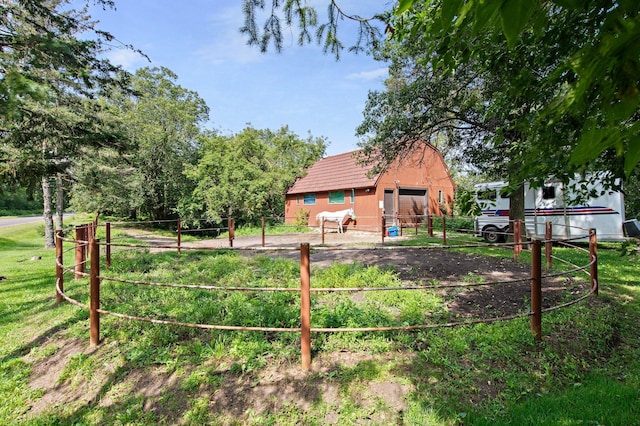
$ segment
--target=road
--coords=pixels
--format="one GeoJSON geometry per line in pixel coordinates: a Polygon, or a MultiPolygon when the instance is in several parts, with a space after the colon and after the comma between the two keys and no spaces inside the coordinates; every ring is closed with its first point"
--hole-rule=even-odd
{"type": "MultiPolygon", "coordinates": [[[[40,216],[18,217],[10,218],[6,218],[0,217],[0,228],[5,228],[7,227],[19,225],[31,223],[35,223],[43,221],[43,217],[41,214],[40,216]]],[[[73,213],[64,213],[63,217],[67,218],[73,215],[73,213]]],[[[55,221],[55,215],[54,218],[55,221]]]]}
{"type": "Polygon", "coordinates": [[[18,225],[43,221],[43,216],[32,216],[28,217],[4,218],[0,218],[0,228],[3,228],[18,225]]]}

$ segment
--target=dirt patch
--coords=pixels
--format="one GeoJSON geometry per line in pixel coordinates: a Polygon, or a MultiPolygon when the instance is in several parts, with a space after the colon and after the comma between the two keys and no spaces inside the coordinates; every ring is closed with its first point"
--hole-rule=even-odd
{"type": "Polygon", "coordinates": [[[98,348],[90,348],[87,341],[79,339],[52,339],[42,344],[46,351],[55,351],[52,355],[39,359],[34,360],[34,354],[27,355],[24,360],[33,362],[30,383],[31,387],[42,392],[42,397],[33,404],[29,412],[29,416],[36,416],[54,406],[69,406],[73,407],[85,405],[95,400],[102,385],[115,370],[116,366],[104,360],[99,360],[101,368],[91,370],[91,375],[84,375],[76,372],[83,370],[80,364],[85,360],[98,356],[98,348]],[[76,371],[67,376],[68,370],[73,364],[77,367],[76,371]]]}

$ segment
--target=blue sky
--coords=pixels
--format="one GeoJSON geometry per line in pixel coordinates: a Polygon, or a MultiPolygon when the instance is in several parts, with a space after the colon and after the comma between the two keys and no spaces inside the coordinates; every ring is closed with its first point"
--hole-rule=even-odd
{"type": "MultiPolygon", "coordinates": [[[[187,0],[183,2],[172,0],[116,0],[116,10],[91,9],[90,14],[99,21],[98,28],[110,32],[124,44],[132,44],[150,57],[151,62],[129,50],[116,49],[109,53],[110,59],[132,72],[143,66],[165,66],[178,75],[178,84],[199,94],[210,108],[210,121],[207,126],[224,134],[238,133],[249,123],[255,128],[276,130],[285,125],[302,138],[325,136],[330,144],[326,152],[330,155],[357,149],[356,127],[361,123],[368,91],[381,89],[387,73],[386,65],[364,54],[355,55],[345,50],[338,61],[331,55],[325,55],[315,42],[304,47],[297,47],[295,29],[284,28],[284,50],[279,54],[272,49],[266,54],[260,53],[258,48],[246,46],[246,37],[238,32],[244,21],[240,0],[187,0]]],[[[342,2],[346,12],[366,16],[388,9],[388,1],[349,0],[342,2]]],[[[341,35],[346,41],[356,33],[356,25],[344,20],[341,35]]],[[[326,17],[326,0],[317,0],[309,3],[318,5],[319,21],[326,17]]]]}

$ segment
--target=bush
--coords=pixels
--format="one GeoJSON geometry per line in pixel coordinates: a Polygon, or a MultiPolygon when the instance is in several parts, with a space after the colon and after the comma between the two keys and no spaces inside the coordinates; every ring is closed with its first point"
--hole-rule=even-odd
{"type": "Polygon", "coordinates": [[[307,227],[308,226],[308,222],[310,215],[310,211],[301,208],[296,211],[295,216],[295,225],[299,230],[307,227]]]}

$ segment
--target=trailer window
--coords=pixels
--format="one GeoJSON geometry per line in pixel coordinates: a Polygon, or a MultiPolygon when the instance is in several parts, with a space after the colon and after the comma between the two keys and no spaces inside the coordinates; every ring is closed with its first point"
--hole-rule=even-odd
{"type": "Polygon", "coordinates": [[[542,189],[542,196],[544,200],[555,199],[556,195],[555,194],[555,187],[553,186],[544,186],[542,189]]]}
{"type": "Polygon", "coordinates": [[[482,189],[477,192],[477,199],[480,200],[486,200],[495,201],[497,197],[496,196],[496,191],[493,189],[482,189]]]}

